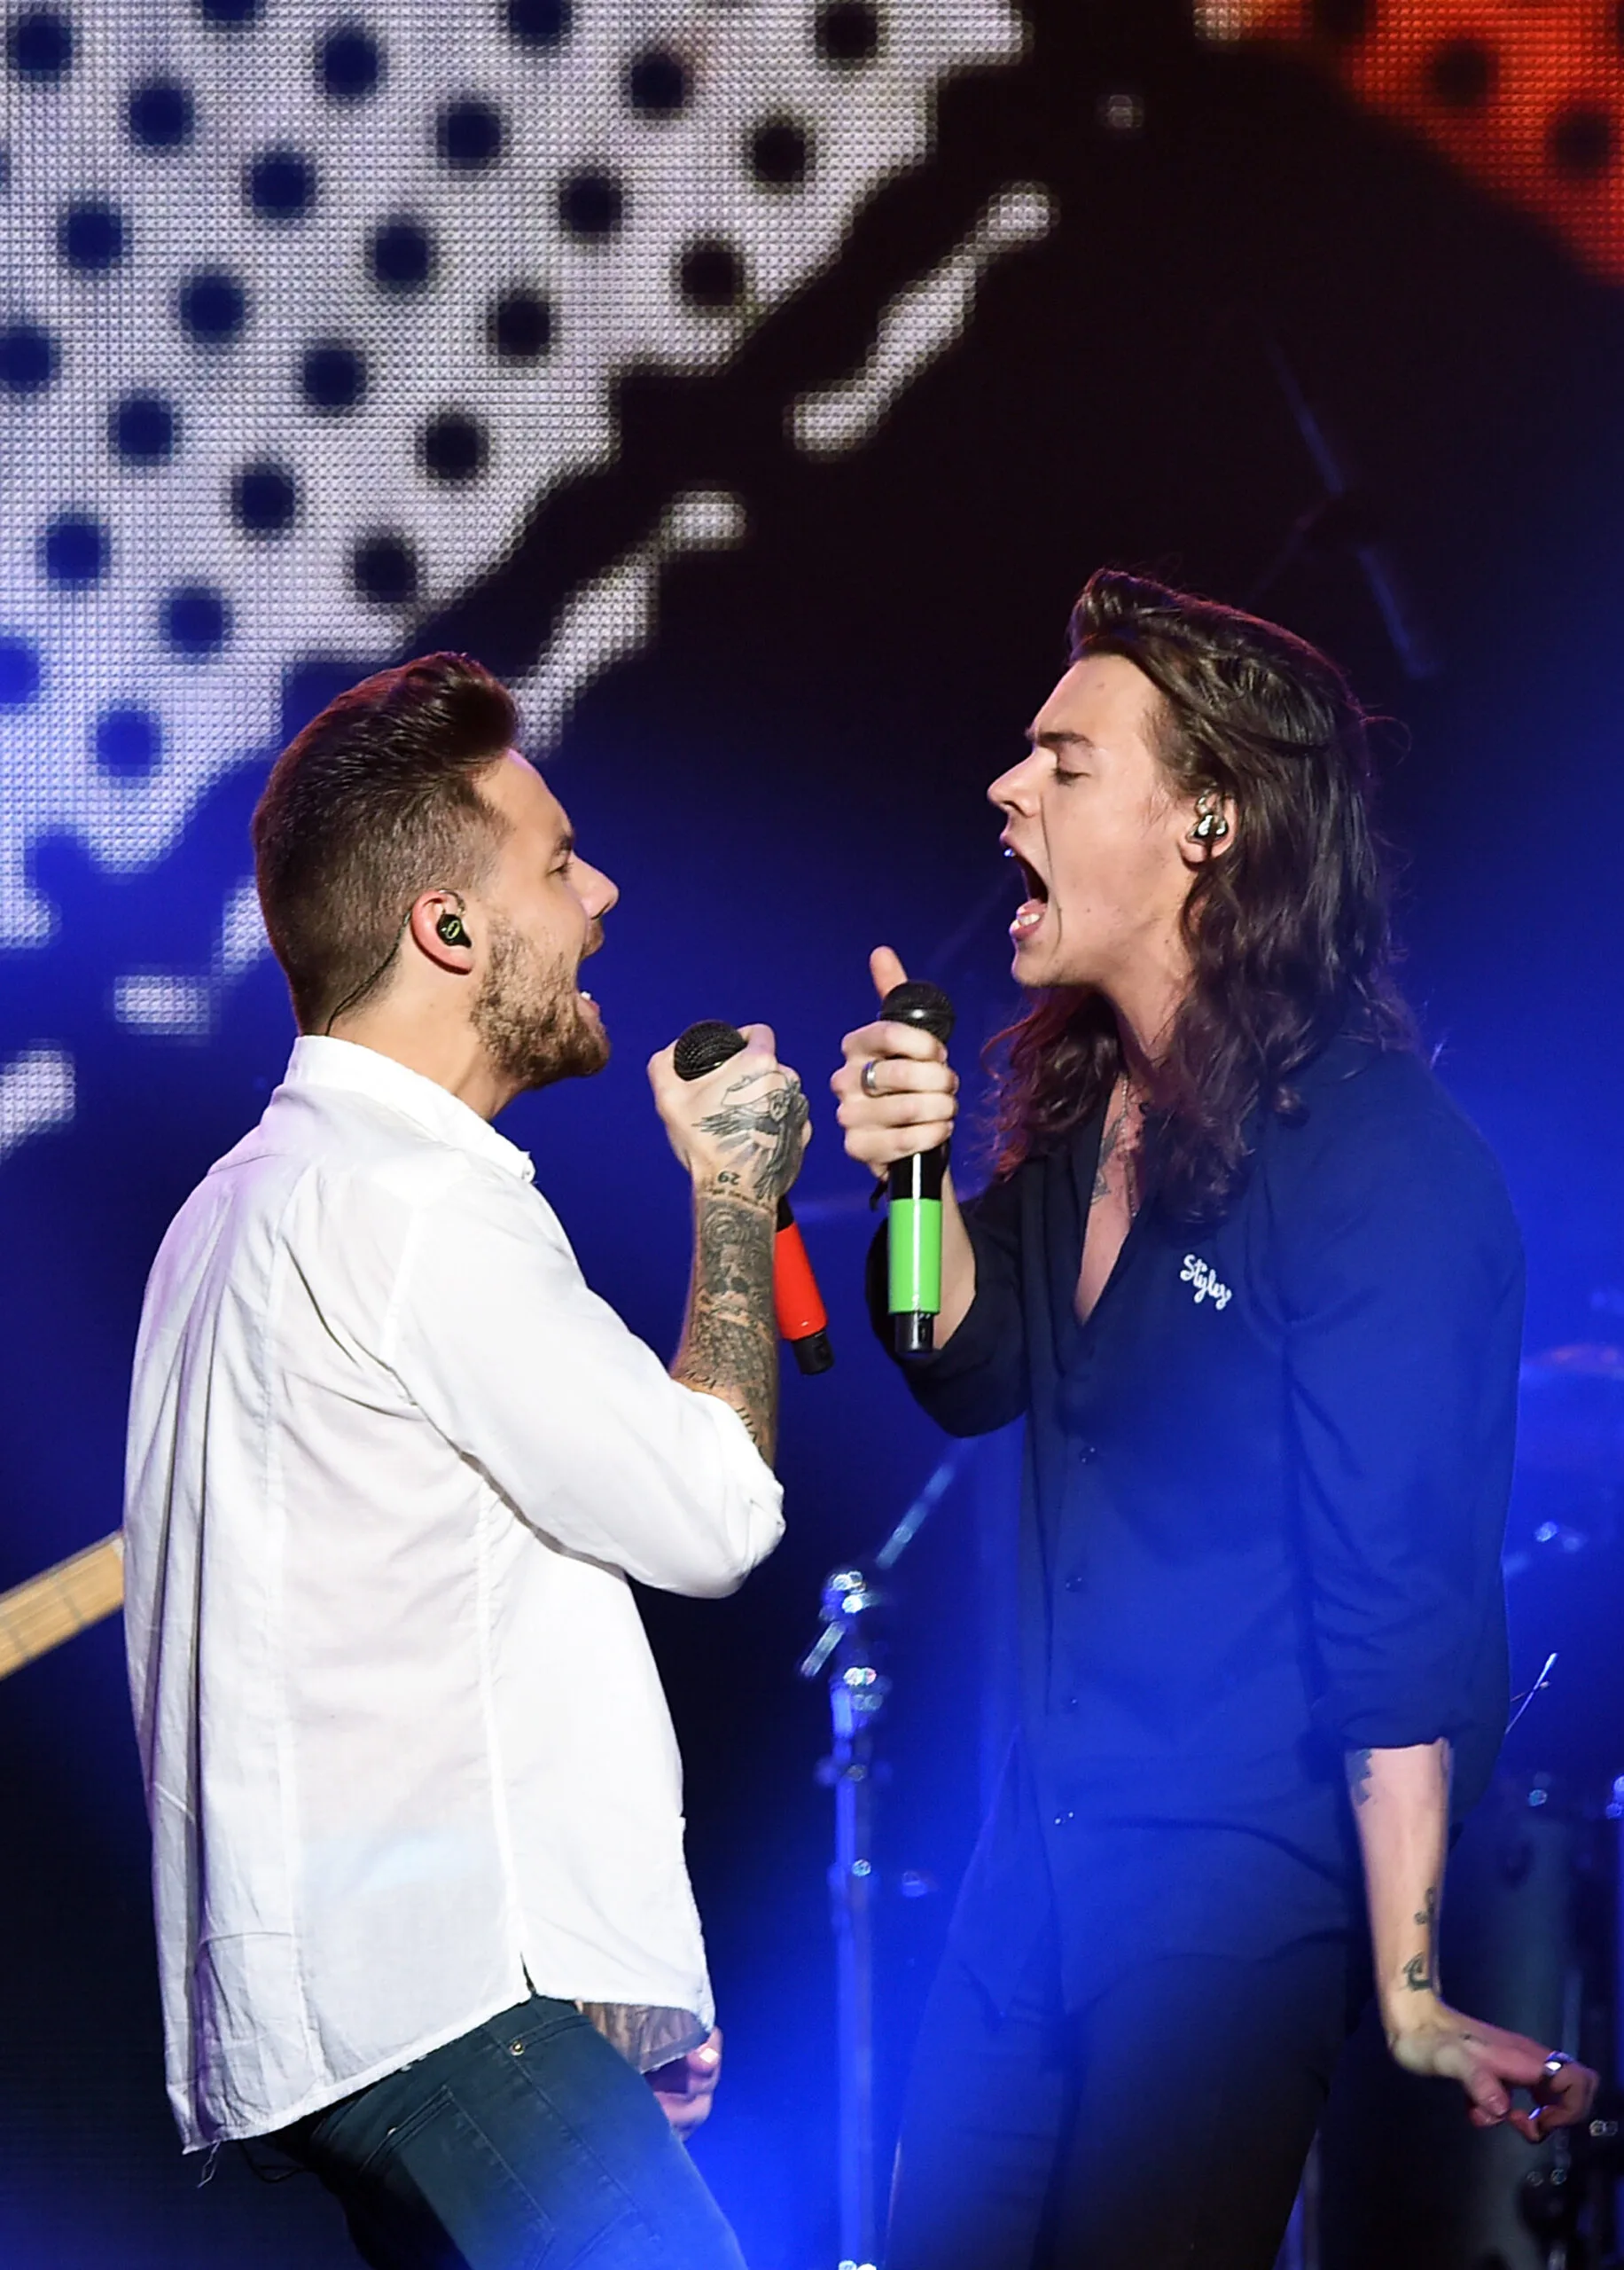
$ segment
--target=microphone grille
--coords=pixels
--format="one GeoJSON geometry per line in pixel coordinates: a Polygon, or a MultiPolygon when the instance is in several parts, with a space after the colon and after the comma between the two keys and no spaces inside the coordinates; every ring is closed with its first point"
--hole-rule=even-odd
{"type": "Polygon", "coordinates": [[[744,1035],[734,1026],[719,1021],[700,1021],[686,1029],[674,1045],[674,1068],[678,1076],[687,1082],[705,1076],[746,1048],[744,1035]]]}
{"type": "Polygon", "coordinates": [[[882,1020],[904,1022],[923,1029],[945,1045],[953,1033],[956,1015],[952,1002],[941,989],[929,982],[910,981],[893,988],[881,1001],[879,1014],[882,1020]]]}

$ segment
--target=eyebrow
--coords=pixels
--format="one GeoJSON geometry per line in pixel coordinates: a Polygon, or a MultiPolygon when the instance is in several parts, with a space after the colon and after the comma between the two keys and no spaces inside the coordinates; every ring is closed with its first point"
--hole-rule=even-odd
{"type": "Polygon", "coordinates": [[[553,857],[574,857],[576,848],[576,839],[573,830],[566,829],[557,837],[553,849],[553,857]]]}
{"type": "Polygon", "coordinates": [[[1097,752],[1097,747],[1088,735],[1079,732],[1058,728],[1040,729],[1036,725],[1027,728],[1027,738],[1029,745],[1034,748],[1041,747],[1054,751],[1068,748],[1080,748],[1097,752]]]}

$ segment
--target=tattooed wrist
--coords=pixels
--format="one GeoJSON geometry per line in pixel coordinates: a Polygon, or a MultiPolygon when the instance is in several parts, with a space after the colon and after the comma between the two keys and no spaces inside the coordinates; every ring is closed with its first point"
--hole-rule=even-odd
{"type": "Polygon", "coordinates": [[[768,1214],[776,1212],[776,1199],[757,1194],[752,1186],[752,1179],[735,1169],[721,1168],[697,1171],[694,1178],[695,1202],[702,1203],[708,1199],[717,1199],[768,1214]]]}

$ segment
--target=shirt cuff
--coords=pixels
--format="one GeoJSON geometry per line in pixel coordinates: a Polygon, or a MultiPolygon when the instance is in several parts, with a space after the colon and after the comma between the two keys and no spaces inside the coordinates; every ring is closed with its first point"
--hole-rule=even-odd
{"type": "Polygon", "coordinates": [[[679,1381],[672,1382],[681,1393],[705,1411],[707,1422],[714,1429],[726,1476],[757,1516],[772,1526],[772,1534],[756,1558],[764,1558],[783,1535],[783,1485],[761,1452],[739,1412],[724,1398],[679,1381]]]}
{"type": "Polygon", "coordinates": [[[996,1301],[985,1295],[984,1288],[992,1274],[992,1263],[970,1213],[961,1212],[977,1261],[977,1295],[946,1345],[925,1355],[898,1357],[894,1349],[888,1304],[886,1229],[883,1225],[870,1245],[866,1267],[866,1290],[871,1326],[878,1341],[910,1381],[952,1383],[978,1371],[1000,1353],[1002,1340],[996,1301]]]}

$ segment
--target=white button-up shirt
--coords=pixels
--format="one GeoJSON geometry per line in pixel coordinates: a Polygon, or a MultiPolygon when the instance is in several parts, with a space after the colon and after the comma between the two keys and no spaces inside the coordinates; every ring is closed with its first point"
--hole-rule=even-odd
{"type": "Polygon", "coordinates": [[[186,2148],[269,2132],[399,2068],[535,1992],[568,2000],[683,2008],[712,2022],[701,1936],[683,1862],[679,1763],[667,1708],[627,1577],[693,1596],[730,1593],[782,1535],[781,1491],[731,1407],[678,1384],[587,1284],[527,1157],[443,1088],[374,1052],[334,1038],[302,1037],[258,1128],[212,1170],[172,1224],[151,1274],[134,1369],[127,1483],[127,1623],[132,1694],[148,1792],[169,2093],[186,2148]]]}

